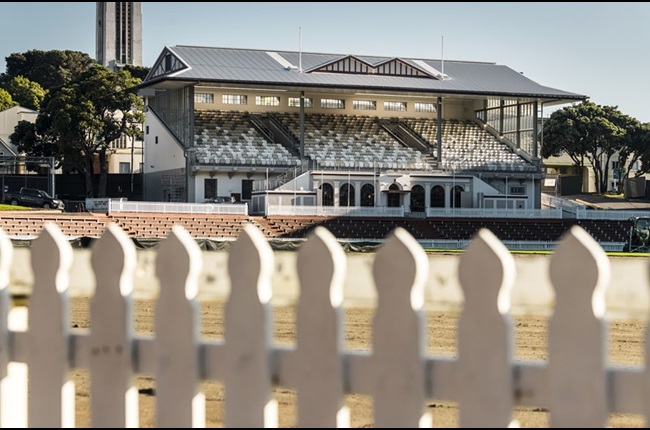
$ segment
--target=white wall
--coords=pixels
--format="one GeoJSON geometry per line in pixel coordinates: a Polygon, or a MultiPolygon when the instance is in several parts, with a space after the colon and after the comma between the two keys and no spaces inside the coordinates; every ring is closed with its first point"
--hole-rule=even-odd
{"type": "Polygon", "coordinates": [[[145,151],[144,168],[145,174],[182,168],[185,169],[185,161],[184,152],[181,146],[160,122],[155,115],[149,112],[146,116],[144,137],[145,143],[145,151]],[[156,136],[159,140],[156,144],[156,136]]]}

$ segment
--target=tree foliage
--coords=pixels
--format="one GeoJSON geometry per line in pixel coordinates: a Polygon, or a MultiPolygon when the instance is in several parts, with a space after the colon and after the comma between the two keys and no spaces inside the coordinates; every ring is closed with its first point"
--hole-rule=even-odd
{"type": "Polygon", "coordinates": [[[111,143],[124,135],[129,136],[138,134],[144,118],[141,98],[136,95],[136,87],[140,81],[124,71],[112,72],[105,67],[96,64],[80,75],[79,79],[49,92],[43,101],[40,112],[35,123],[31,127],[21,123],[21,129],[14,132],[10,138],[18,147],[28,155],[41,156],[53,155],[64,170],[81,174],[84,178],[87,197],[105,197],[108,170],[107,155],[111,149],[111,143]],[[99,167],[100,179],[97,193],[93,188],[93,177],[96,163],[99,167]]]}
{"type": "Polygon", "coordinates": [[[36,82],[33,82],[22,76],[17,76],[0,86],[13,96],[12,97],[15,102],[24,107],[35,110],[39,110],[41,102],[45,96],[46,91],[36,82]]]}
{"type": "Polygon", "coordinates": [[[150,68],[141,66],[137,66],[129,64],[127,64],[121,69],[130,73],[133,77],[141,80],[143,82],[150,70],[150,68]]]}
{"type": "Polygon", "coordinates": [[[17,104],[13,99],[10,93],[5,90],[1,88],[0,89],[0,112],[10,108],[17,105],[17,104]]]}
{"type": "Polygon", "coordinates": [[[577,105],[568,107],[555,111],[545,123],[543,130],[543,143],[541,151],[542,157],[546,158],[566,153],[580,170],[588,163],[593,167],[597,192],[604,192],[607,188],[607,183],[610,161],[613,155],[622,150],[625,144],[626,129],[633,119],[621,113],[617,107],[598,105],[590,101],[586,101],[577,105]]]}
{"type": "Polygon", "coordinates": [[[33,82],[37,83],[45,90],[59,87],[76,79],[90,67],[95,61],[87,54],[79,51],[63,50],[52,50],[48,51],[36,50],[32,50],[22,53],[13,53],[6,58],[6,72],[1,76],[0,81],[7,82],[16,77],[22,76],[33,82]]]}

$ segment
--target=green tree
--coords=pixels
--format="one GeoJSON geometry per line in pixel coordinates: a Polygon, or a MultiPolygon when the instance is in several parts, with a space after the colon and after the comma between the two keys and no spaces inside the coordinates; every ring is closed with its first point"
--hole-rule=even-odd
{"type": "Polygon", "coordinates": [[[12,97],[10,93],[5,90],[1,88],[0,89],[0,112],[10,108],[19,104],[15,102],[12,97]]]}
{"type": "Polygon", "coordinates": [[[150,70],[150,68],[141,66],[138,66],[127,64],[123,66],[122,70],[129,72],[134,78],[138,78],[143,82],[150,70]]]}
{"type": "Polygon", "coordinates": [[[112,142],[121,137],[135,134],[143,120],[143,102],[136,92],[140,80],[133,78],[128,72],[120,71],[115,73],[96,63],[77,80],[49,92],[44,99],[36,123],[30,132],[26,124],[20,134],[12,133],[11,140],[28,155],[41,156],[52,155],[56,157],[59,166],[67,171],[80,173],[84,178],[87,197],[105,197],[108,171],[108,156],[112,142]],[[93,177],[96,163],[99,167],[100,178],[97,193],[93,188],[93,177]]]}
{"type": "Polygon", "coordinates": [[[36,50],[32,50],[22,53],[13,53],[6,58],[6,72],[1,76],[0,81],[7,82],[18,76],[23,76],[33,82],[37,83],[45,90],[59,87],[76,79],[90,67],[95,61],[87,54],[79,51],[63,50],[52,50],[48,51],[36,50]]]}
{"type": "Polygon", "coordinates": [[[617,107],[598,105],[590,101],[586,101],[577,105],[568,107],[555,111],[544,125],[544,139],[541,151],[542,157],[559,156],[563,152],[567,154],[581,171],[588,161],[594,172],[596,189],[600,194],[607,189],[607,180],[610,161],[612,156],[617,152],[621,150],[624,143],[625,127],[628,117],[622,114],[617,107]]]}
{"type": "MultiPolygon", "coordinates": [[[[650,123],[638,123],[638,126],[628,131],[630,143],[636,150],[640,164],[639,168],[635,173],[635,177],[650,173],[650,123]]],[[[637,160],[635,158],[632,163],[637,160]]]]}
{"type": "Polygon", "coordinates": [[[5,83],[0,86],[12,95],[13,100],[22,106],[34,110],[38,110],[46,92],[38,83],[30,81],[30,80],[22,76],[18,76],[5,83]]]}

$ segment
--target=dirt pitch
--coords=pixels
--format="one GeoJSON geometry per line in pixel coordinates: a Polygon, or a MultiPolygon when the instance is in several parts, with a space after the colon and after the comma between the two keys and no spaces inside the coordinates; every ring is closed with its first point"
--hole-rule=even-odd
{"type": "MultiPolygon", "coordinates": [[[[610,362],[624,364],[641,364],[643,359],[643,333],[645,329],[645,321],[624,321],[610,324],[609,337],[609,352],[610,362]]],[[[517,358],[530,359],[546,359],[546,337],[547,321],[540,317],[517,317],[514,321],[516,339],[515,354],[517,358]]],[[[439,353],[454,354],[456,350],[456,327],[459,314],[429,312],[427,316],[428,328],[428,349],[431,354],[439,353]]],[[[371,327],[372,309],[348,309],[345,314],[346,348],[371,349],[371,327]]],[[[76,427],[87,427],[91,425],[89,408],[90,402],[90,380],[86,371],[73,371],[73,378],[76,384],[76,427]]],[[[155,427],[155,379],[147,377],[138,377],[136,382],[140,392],[140,427],[155,427]]],[[[224,395],[223,384],[216,382],[205,382],[203,386],[207,405],[207,427],[223,427],[223,403],[224,395]]],[[[202,302],[202,333],[205,338],[218,339],[223,337],[223,305],[215,302],[202,302]]],[[[294,309],[290,307],[275,307],[274,312],[274,342],[285,344],[295,342],[295,318],[294,309]]],[[[348,395],[347,400],[351,413],[351,427],[373,427],[372,399],[367,395],[348,395]]],[[[277,388],[274,392],[279,405],[280,427],[296,427],[296,393],[290,388],[277,388]]],[[[458,410],[455,404],[442,401],[430,401],[428,405],[433,417],[434,427],[458,427],[458,410]]],[[[134,309],[135,329],[137,333],[152,334],[154,325],[154,303],[150,301],[137,301],[134,309]]],[[[548,414],[539,408],[516,408],[515,415],[522,427],[549,427],[548,414]]],[[[88,298],[72,298],[72,325],[81,329],[90,328],[89,304],[88,298]]],[[[613,427],[644,427],[644,418],[635,415],[611,414],[609,425],[613,427]]]]}

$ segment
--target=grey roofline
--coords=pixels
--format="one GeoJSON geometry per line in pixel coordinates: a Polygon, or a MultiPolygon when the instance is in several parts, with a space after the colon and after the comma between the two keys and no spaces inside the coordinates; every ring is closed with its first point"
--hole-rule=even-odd
{"type": "MultiPolygon", "coordinates": [[[[457,90],[444,90],[438,91],[427,89],[389,87],[363,86],[356,85],[352,86],[327,84],[293,83],[289,84],[281,83],[273,83],[258,81],[212,80],[206,79],[198,80],[179,77],[171,77],[164,75],[150,81],[141,83],[137,90],[149,87],[161,82],[170,81],[184,82],[194,85],[216,83],[236,85],[257,85],[279,87],[296,87],[296,86],[308,88],[334,88],[352,90],[368,90],[377,91],[400,92],[435,94],[448,94],[467,95],[490,96],[524,97],[529,98],[546,98],[555,100],[559,100],[557,94],[550,94],[544,95],[527,93],[495,92],[483,91],[479,93],[477,92],[457,90]]],[[[587,100],[589,96],[577,94],[573,95],[568,94],[560,98],[563,100],[573,100],[580,101],[587,100]]]]}

